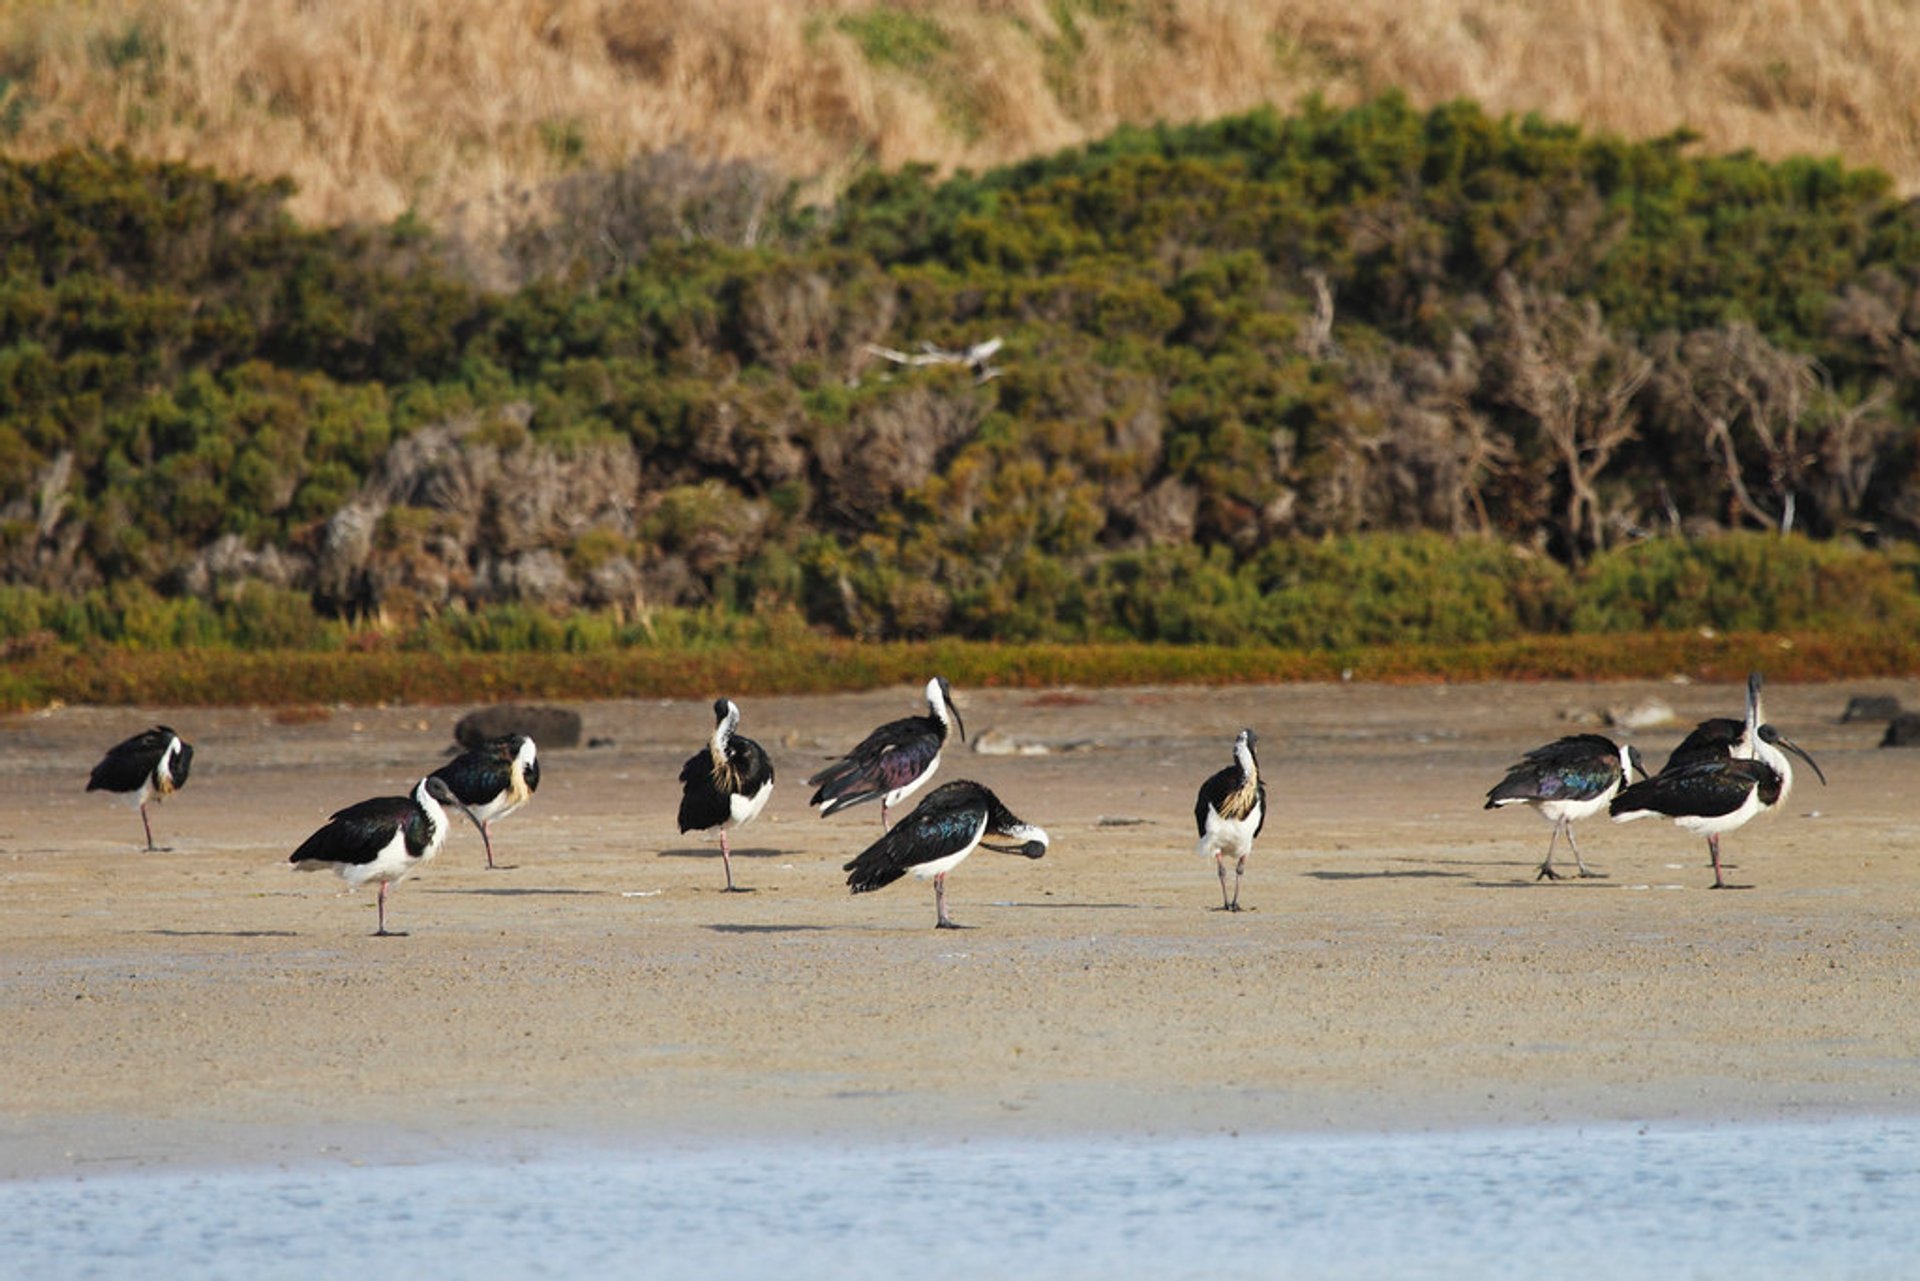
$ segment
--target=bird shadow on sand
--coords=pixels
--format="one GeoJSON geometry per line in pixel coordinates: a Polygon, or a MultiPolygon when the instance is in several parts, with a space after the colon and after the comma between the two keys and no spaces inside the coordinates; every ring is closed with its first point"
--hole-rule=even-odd
{"type": "Polygon", "coordinates": [[[1405,868],[1363,872],[1353,871],[1311,871],[1301,874],[1309,878],[1331,882],[1354,881],[1384,879],[1460,879],[1468,877],[1471,873],[1427,868],[1405,868]]]}
{"type": "Polygon", "coordinates": [[[999,901],[991,905],[997,907],[1043,909],[1090,910],[1149,911],[1169,910],[1165,905],[1130,902],[1054,901],[999,901]]]}
{"type": "Polygon", "coordinates": [[[514,897],[523,896],[548,896],[593,897],[605,896],[609,891],[565,888],[515,887],[436,887],[419,891],[431,894],[443,894],[514,897]]]}
{"type": "Polygon", "coordinates": [[[176,938],[283,938],[300,937],[296,932],[285,930],[200,930],[154,929],[145,932],[153,936],[176,938]]]}
{"type": "Polygon", "coordinates": [[[1517,890],[1533,888],[1568,891],[1616,888],[1606,876],[1581,878],[1574,875],[1567,875],[1558,880],[1538,879],[1528,873],[1523,878],[1510,880],[1479,879],[1472,882],[1473,888],[1496,890],[1517,890]]]}
{"type": "Polygon", "coordinates": [[[762,925],[725,923],[727,924],[709,924],[705,928],[713,932],[725,934],[741,934],[745,935],[814,932],[829,932],[833,927],[817,925],[768,924],[762,925]]]}
{"type": "MultiPolygon", "coordinates": [[[[705,847],[688,847],[659,850],[658,858],[706,858],[718,860],[720,856],[718,844],[705,847]]],[[[733,848],[730,855],[734,858],[762,859],[792,857],[788,851],[768,848],[733,848]]]]}

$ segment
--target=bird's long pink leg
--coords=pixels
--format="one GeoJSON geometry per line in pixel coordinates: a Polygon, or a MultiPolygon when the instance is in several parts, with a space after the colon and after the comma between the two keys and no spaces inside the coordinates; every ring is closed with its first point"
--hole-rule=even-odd
{"type": "Polygon", "coordinates": [[[490,820],[482,823],[481,827],[488,868],[492,870],[496,867],[491,850],[490,835],[490,820]]]}
{"type": "Polygon", "coordinates": [[[944,882],[946,874],[942,872],[933,878],[936,892],[937,928],[956,928],[947,913],[944,882]]]}
{"type": "Polygon", "coordinates": [[[726,879],[726,891],[731,892],[738,892],[731,873],[730,858],[730,847],[726,829],[723,825],[720,831],[720,843],[726,879]]]}
{"type": "Polygon", "coordinates": [[[1715,872],[1715,883],[1711,888],[1720,889],[1725,887],[1722,875],[1718,837],[1717,832],[1708,836],[1712,866],[1715,872]]]}
{"type": "Polygon", "coordinates": [[[155,847],[151,831],[150,821],[147,809],[147,804],[143,801],[139,807],[146,835],[146,847],[148,851],[153,851],[155,847]]]}

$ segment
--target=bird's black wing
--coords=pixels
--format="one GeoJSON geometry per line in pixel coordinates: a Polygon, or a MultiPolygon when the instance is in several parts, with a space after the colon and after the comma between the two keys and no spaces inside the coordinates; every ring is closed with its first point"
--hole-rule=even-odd
{"type": "Polygon", "coordinates": [[[761,787],[773,782],[775,771],[770,757],[757,741],[736,734],[730,738],[727,752],[729,763],[734,771],[739,792],[749,795],[757,793],[761,787]]]}
{"type": "Polygon", "coordinates": [[[430,775],[444,781],[462,803],[469,806],[484,804],[499,796],[510,784],[509,766],[501,761],[496,750],[489,744],[466,752],[436,769],[430,775]]]}
{"type": "Polygon", "coordinates": [[[87,790],[106,790],[116,792],[130,792],[138,790],[148,779],[174,735],[164,728],[152,728],[111,747],[91,772],[87,790]]]}
{"type": "Polygon", "coordinates": [[[1487,795],[1486,809],[1510,801],[1590,800],[1611,787],[1620,774],[1619,747],[1604,736],[1586,734],[1568,736],[1528,752],[1487,795]]]}
{"type": "Polygon", "coordinates": [[[818,786],[809,804],[828,806],[822,813],[829,814],[856,804],[877,799],[919,777],[942,748],[943,740],[937,722],[924,717],[903,719],[879,727],[842,758],[806,780],[818,786]]]}
{"type": "Polygon", "coordinates": [[[1663,770],[1658,775],[1629,786],[1613,799],[1609,808],[1611,815],[1650,812],[1672,818],[1689,817],[1713,818],[1731,814],[1746,802],[1748,795],[1757,785],[1763,802],[1771,804],[1778,800],[1780,780],[1773,770],[1761,761],[1727,759],[1686,762],[1663,770]]]}
{"type": "Polygon", "coordinates": [[[307,838],[288,860],[292,863],[315,861],[360,864],[373,862],[398,831],[413,825],[420,815],[419,807],[408,796],[374,798],[354,804],[335,813],[327,824],[307,838]]]}
{"type": "Polygon", "coordinates": [[[842,868],[849,873],[847,884],[854,893],[876,890],[896,881],[914,868],[961,851],[978,839],[988,821],[984,806],[974,804],[935,803],[938,792],[842,868]]]}
{"type": "Polygon", "coordinates": [[[678,776],[683,788],[678,814],[678,825],[681,832],[710,829],[724,823],[731,814],[730,799],[715,777],[711,753],[704,749],[687,758],[678,776]]]}
{"type": "Polygon", "coordinates": [[[1712,718],[1698,724],[1670,754],[1662,772],[1694,762],[1729,759],[1731,748],[1745,732],[1746,725],[1744,720],[1732,718],[1712,718]]]}
{"type": "Polygon", "coordinates": [[[1197,836],[1205,836],[1207,819],[1209,812],[1217,813],[1225,799],[1240,784],[1241,770],[1235,765],[1221,769],[1207,778],[1198,791],[1194,813],[1197,836]]]}

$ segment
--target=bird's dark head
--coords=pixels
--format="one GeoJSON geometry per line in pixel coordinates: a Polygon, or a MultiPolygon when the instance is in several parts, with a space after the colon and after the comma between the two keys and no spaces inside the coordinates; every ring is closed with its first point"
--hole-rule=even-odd
{"type": "Polygon", "coordinates": [[[1625,772],[1628,783],[1633,781],[1633,776],[1636,772],[1642,779],[1650,777],[1639,749],[1632,745],[1627,745],[1623,750],[1626,768],[1625,772]]]}
{"type": "Polygon", "coordinates": [[[995,835],[1011,839],[1004,841],[981,841],[986,847],[1000,852],[1019,855],[1031,859],[1038,859],[1044,856],[1050,847],[1050,837],[1044,829],[1017,821],[995,830],[995,835]]]}
{"type": "Polygon", "coordinates": [[[731,700],[725,697],[719,697],[713,704],[713,708],[716,724],[724,723],[731,717],[737,716],[737,712],[731,700]]]}
{"type": "Polygon", "coordinates": [[[1828,783],[1821,768],[1807,752],[1770,724],[1762,724],[1756,732],[1760,740],[1782,750],[1798,756],[1812,769],[1823,785],[1828,783]]]}
{"type": "Polygon", "coordinates": [[[437,775],[429,775],[420,783],[420,788],[425,794],[443,807],[457,808],[471,817],[471,811],[454,793],[448,783],[437,775]]]}

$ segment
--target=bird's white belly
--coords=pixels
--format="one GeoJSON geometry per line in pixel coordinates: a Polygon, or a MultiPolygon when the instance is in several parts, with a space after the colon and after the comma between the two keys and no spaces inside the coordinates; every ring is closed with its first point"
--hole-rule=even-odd
{"type": "Polygon", "coordinates": [[[370,882],[399,883],[414,874],[423,865],[437,855],[444,843],[446,827],[443,821],[436,826],[434,835],[419,858],[408,858],[404,834],[397,832],[382,848],[374,860],[363,864],[340,863],[335,866],[350,891],[370,882]]]}
{"type": "Polygon", "coordinates": [[[524,789],[517,790],[510,788],[488,801],[469,807],[469,811],[476,823],[484,824],[506,816],[518,809],[530,796],[524,789]]]}
{"type": "Polygon", "coordinates": [[[968,857],[979,844],[978,838],[959,852],[942,857],[931,862],[914,866],[911,871],[914,876],[921,879],[930,879],[950,871],[968,857]]]}
{"type": "Polygon", "coordinates": [[[1535,807],[1543,819],[1555,824],[1564,821],[1579,821],[1604,811],[1621,786],[1617,783],[1601,794],[1586,800],[1567,799],[1538,802],[1535,807]]]}
{"type": "Polygon", "coordinates": [[[1727,832],[1737,829],[1768,808],[1760,799],[1759,788],[1750,789],[1742,806],[1727,814],[1718,816],[1677,816],[1673,822],[1681,829],[1705,835],[1713,835],[1727,832]]]}
{"type": "Polygon", "coordinates": [[[1257,803],[1245,818],[1236,820],[1222,817],[1217,811],[1209,810],[1206,833],[1199,838],[1196,851],[1200,857],[1239,857],[1251,852],[1255,833],[1261,825],[1263,807],[1257,803]]]}
{"type": "Polygon", "coordinates": [[[760,814],[770,798],[773,784],[769,781],[765,783],[752,795],[732,794],[729,799],[729,823],[735,828],[750,822],[760,814]]]}

